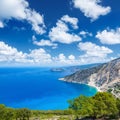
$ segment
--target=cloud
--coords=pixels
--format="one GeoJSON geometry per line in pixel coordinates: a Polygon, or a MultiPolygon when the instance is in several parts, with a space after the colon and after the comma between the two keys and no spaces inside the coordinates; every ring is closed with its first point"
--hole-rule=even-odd
{"type": "Polygon", "coordinates": [[[16,27],[16,26],[12,28],[13,30],[18,31],[25,31],[27,29],[24,27],[16,27]]]}
{"type": "Polygon", "coordinates": [[[3,42],[0,42],[0,62],[18,62],[19,58],[21,62],[24,62],[26,58],[26,53],[24,53],[20,51],[19,52],[16,48],[9,46],[3,42]]]}
{"type": "Polygon", "coordinates": [[[92,18],[90,19],[93,21],[99,18],[99,16],[103,15],[101,16],[103,16],[107,14],[111,11],[111,9],[108,5],[108,7],[105,7],[101,5],[100,6],[101,0],[73,0],[74,6],[76,8],[80,9],[80,11],[82,11],[86,17],[92,18]]]}
{"type": "Polygon", "coordinates": [[[4,26],[4,24],[6,21],[7,20],[18,19],[16,20],[23,21],[27,21],[30,25],[31,23],[32,28],[35,32],[39,34],[43,34],[45,32],[45,28],[44,19],[42,15],[38,13],[34,10],[33,10],[29,7],[29,3],[25,0],[0,0],[0,20],[3,25],[1,26],[4,26]]]}
{"type": "Polygon", "coordinates": [[[86,53],[85,54],[84,56],[89,57],[97,57],[95,58],[99,57],[104,58],[108,56],[106,55],[114,52],[110,49],[104,46],[99,46],[91,42],[87,42],[83,43],[82,42],[78,44],[78,48],[86,53]]]}
{"type": "Polygon", "coordinates": [[[82,31],[79,33],[82,37],[86,38],[87,36],[91,36],[89,37],[93,36],[92,33],[90,33],[86,31],[82,31]]]}
{"type": "Polygon", "coordinates": [[[38,49],[31,50],[29,53],[24,53],[20,51],[19,52],[16,48],[9,46],[3,42],[1,40],[0,45],[0,62],[11,63],[16,64],[16,63],[20,64],[20,63],[24,64],[28,63],[26,64],[37,64],[41,65],[39,64],[43,65],[47,64],[51,62],[51,55],[49,54],[43,49],[42,48],[38,49]]]}
{"type": "Polygon", "coordinates": [[[117,30],[111,29],[104,30],[100,32],[97,32],[96,38],[98,38],[99,39],[101,43],[106,44],[112,44],[110,45],[115,44],[120,44],[120,28],[115,29],[117,30]]]}
{"type": "Polygon", "coordinates": [[[60,55],[59,53],[58,60],[61,62],[66,62],[66,58],[64,54],[62,52],[60,55]]]}
{"type": "Polygon", "coordinates": [[[58,56],[54,57],[53,56],[53,61],[54,65],[58,65],[56,66],[61,65],[66,65],[64,66],[71,65],[76,65],[81,62],[78,62],[78,60],[76,60],[74,55],[65,56],[63,53],[60,53],[58,56]]]}
{"type": "Polygon", "coordinates": [[[51,55],[47,53],[44,49],[40,48],[41,49],[36,49],[29,51],[31,52],[27,55],[27,59],[29,59],[33,60],[33,63],[37,63],[43,65],[44,65],[51,62],[52,60],[51,59],[51,55]]]}
{"type": "Polygon", "coordinates": [[[71,26],[73,30],[78,28],[77,23],[78,23],[78,19],[76,18],[70,17],[67,15],[64,16],[59,20],[58,21],[56,24],[56,27],[53,27],[49,33],[49,37],[52,41],[53,42],[58,42],[66,44],[69,44],[75,42],[81,41],[81,40],[80,36],[77,35],[73,33],[71,33],[71,31],[68,26],[69,22],[71,25],[73,26],[71,26]]]}
{"type": "Polygon", "coordinates": [[[61,19],[63,21],[67,23],[70,23],[74,29],[78,29],[78,24],[77,26],[78,22],[78,19],[74,17],[69,17],[68,15],[64,15],[61,19]]]}
{"type": "Polygon", "coordinates": [[[100,63],[104,63],[114,59],[116,58],[108,57],[103,58],[105,57],[96,57],[94,56],[90,57],[86,55],[80,55],[79,58],[79,64],[84,65],[85,63],[85,65],[89,64],[100,63]]]}
{"type": "Polygon", "coordinates": [[[73,60],[75,60],[75,56],[74,55],[70,55],[69,54],[68,59],[72,61],[73,60]]]}
{"type": "Polygon", "coordinates": [[[110,54],[114,52],[110,49],[104,46],[99,46],[91,42],[87,42],[83,43],[82,42],[78,44],[78,46],[79,50],[84,52],[84,54],[79,56],[80,62],[82,64],[87,64],[96,63],[100,63],[103,62],[101,63],[108,61],[112,59],[113,58],[108,57],[108,54],[110,54]]]}
{"type": "Polygon", "coordinates": [[[33,42],[34,45],[41,46],[48,46],[53,48],[51,49],[56,49],[58,45],[59,44],[53,43],[51,42],[53,41],[41,39],[40,41],[37,41],[37,39],[33,34],[32,38],[33,42]]]}
{"type": "Polygon", "coordinates": [[[42,40],[38,41],[33,41],[33,45],[34,44],[38,46],[49,46],[55,49],[56,47],[57,49],[57,44],[53,43],[49,40],[40,39],[42,40]]]}
{"type": "Polygon", "coordinates": [[[0,28],[4,28],[4,25],[2,21],[0,21],[0,28]]]}
{"type": "Polygon", "coordinates": [[[44,66],[48,66],[48,64],[51,65],[67,65],[72,64],[75,58],[73,55],[68,56],[68,58],[63,54],[62,53],[55,57],[53,57],[43,49],[42,48],[30,50],[28,53],[24,53],[21,51],[19,51],[15,48],[8,45],[1,41],[0,42],[0,63],[9,63],[9,65],[13,64],[14,65],[21,65],[19,64],[26,65],[35,65],[44,66]]]}
{"type": "Polygon", "coordinates": [[[85,54],[79,56],[79,58],[77,58],[73,55],[72,54],[67,56],[64,55],[64,53],[61,53],[56,56],[53,56],[44,49],[41,48],[37,49],[30,50],[28,53],[24,53],[21,51],[19,51],[15,48],[8,45],[1,41],[0,44],[0,62],[3,66],[3,62],[4,64],[13,65],[25,65],[46,66],[59,66],[76,65],[87,64],[94,63],[105,62],[113,58],[108,58],[107,55],[113,52],[113,51],[106,47],[102,46],[98,46],[94,44],[89,42],[83,43],[79,43],[78,47],[79,47],[80,50],[85,52],[85,54]]]}
{"type": "Polygon", "coordinates": [[[38,34],[42,34],[45,33],[45,27],[44,20],[43,16],[38,13],[34,10],[32,12],[29,8],[27,11],[27,18],[26,18],[28,22],[32,25],[32,29],[38,34]]]}
{"type": "Polygon", "coordinates": [[[34,34],[32,37],[33,42],[34,41],[38,40],[37,39],[34,34]]]}

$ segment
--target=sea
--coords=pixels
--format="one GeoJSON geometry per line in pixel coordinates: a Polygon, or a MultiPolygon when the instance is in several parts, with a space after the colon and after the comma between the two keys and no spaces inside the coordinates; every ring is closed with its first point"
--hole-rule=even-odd
{"type": "Polygon", "coordinates": [[[96,88],[86,85],[82,84],[70,83],[58,80],[61,78],[72,73],[72,72],[66,70],[64,71],[51,71],[51,68],[28,67],[3,67],[5,68],[0,68],[0,104],[4,104],[8,107],[17,108],[28,108],[34,110],[63,110],[68,108],[69,106],[68,100],[71,100],[79,96],[79,95],[92,96],[96,94],[97,92],[96,88]]]}

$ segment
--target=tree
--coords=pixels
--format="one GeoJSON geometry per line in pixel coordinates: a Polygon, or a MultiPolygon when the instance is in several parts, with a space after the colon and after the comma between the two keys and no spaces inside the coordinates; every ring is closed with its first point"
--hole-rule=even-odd
{"type": "Polygon", "coordinates": [[[24,109],[20,109],[16,110],[16,118],[19,118],[21,120],[27,120],[25,119],[29,120],[29,119],[31,115],[31,111],[29,109],[23,108],[24,109]]]}
{"type": "Polygon", "coordinates": [[[5,105],[1,104],[0,105],[0,120],[4,120],[5,109],[5,105]]]}
{"type": "Polygon", "coordinates": [[[70,104],[69,108],[74,110],[77,115],[79,114],[82,117],[90,117],[95,118],[106,117],[110,116],[108,117],[113,117],[117,116],[118,112],[118,108],[120,113],[120,103],[119,98],[116,103],[116,99],[111,93],[103,92],[98,92],[95,96],[91,97],[87,97],[83,96],[78,97],[73,100],[69,101],[69,105],[70,104]]]}
{"type": "Polygon", "coordinates": [[[84,116],[91,116],[93,113],[93,103],[91,98],[83,96],[81,96],[71,101],[69,101],[70,106],[69,107],[69,108],[74,110],[76,114],[77,118],[79,114],[81,116],[79,117],[84,116]]]}
{"type": "Polygon", "coordinates": [[[120,116],[120,99],[117,98],[116,101],[117,106],[118,110],[118,116],[120,116]]]}
{"type": "Polygon", "coordinates": [[[116,99],[111,93],[103,92],[98,92],[93,98],[94,103],[94,107],[93,112],[94,110],[94,115],[97,115],[94,117],[101,117],[113,115],[117,115],[118,111],[116,104],[116,99]]]}
{"type": "Polygon", "coordinates": [[[13,120],[14,118],[14,110],[10,108],[5,108],[4,119],[5,120],[13,120]]]}

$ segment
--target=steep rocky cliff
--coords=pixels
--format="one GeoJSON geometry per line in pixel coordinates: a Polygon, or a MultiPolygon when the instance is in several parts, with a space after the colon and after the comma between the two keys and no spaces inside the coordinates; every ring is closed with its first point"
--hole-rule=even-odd
{"type": "Polygon", "coordinates": [[[71,75],[64,77],[62,80],[66,81],[71,82],[81,83],[90,85],[95,87],[98,88],[99,91],[107,91],[112,92],[115,96],[120,97],[120,58],[113,60],[107,63],[94,67],[91,68],[78,71],[71,75]]]}

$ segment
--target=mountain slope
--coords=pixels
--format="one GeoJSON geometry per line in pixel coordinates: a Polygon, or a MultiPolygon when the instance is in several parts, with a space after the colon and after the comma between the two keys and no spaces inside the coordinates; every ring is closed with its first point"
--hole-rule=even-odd
{"type": "Polygon", "coordinates": [[[78,71],[71,75],[64,77],[62,80],[69,82],[74,82],[86,84],[93,86],[97,88],[98,88],[99,91],[108,91],[112,92],[115,96],[120,97],[120,58],[113,60],[107,63],[94,67],[78,71]]]}

